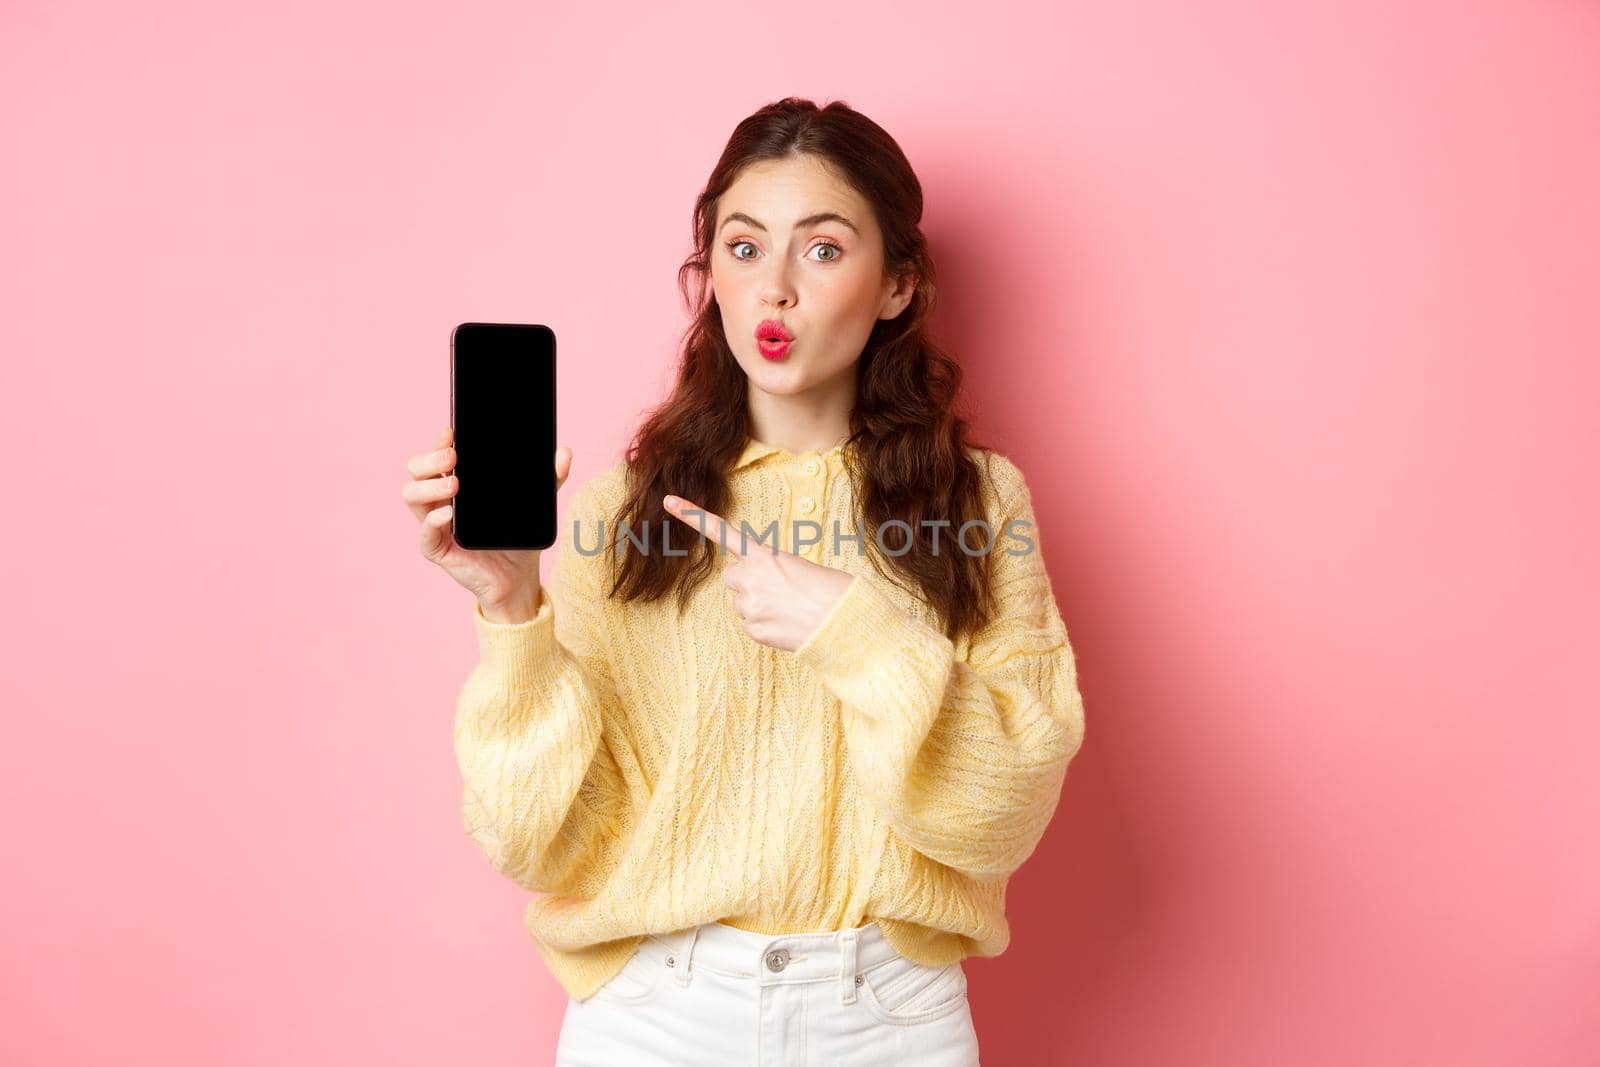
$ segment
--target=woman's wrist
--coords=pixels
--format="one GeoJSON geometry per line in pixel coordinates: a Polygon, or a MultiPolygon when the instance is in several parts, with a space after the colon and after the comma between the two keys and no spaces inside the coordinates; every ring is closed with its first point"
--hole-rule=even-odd
{"type": "Polygon", "coordinates": [[[492,602],[480,601],[480,609],[485,618],[491,622],[504,625],[515,625],[527,622],[537,615],[541,603],[539,590],[537,586],[527,592],[516,594],[501,600],[492,602]]]}

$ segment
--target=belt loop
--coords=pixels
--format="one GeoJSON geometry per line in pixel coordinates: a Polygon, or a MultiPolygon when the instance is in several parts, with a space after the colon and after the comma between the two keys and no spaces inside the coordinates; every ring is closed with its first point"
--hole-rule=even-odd
{"type": "Polygon", "coordinates": [[[700,927],[696,926],[687,931],[685,935],[680,938],[680,948],[677,953],[679,966],[675,967],[673,978],[681,986],[688,987],[691,977],[692,958],[700,927]]]}
{"type": "Polygon", "coordinates": [[[857,941],[859,931],[855,928],[839,932],[838,938],[840,950],[840,972],[839,976],[841,1000],[842,1004],[853,1004],[857,998],[856,985],[857,941]]]}

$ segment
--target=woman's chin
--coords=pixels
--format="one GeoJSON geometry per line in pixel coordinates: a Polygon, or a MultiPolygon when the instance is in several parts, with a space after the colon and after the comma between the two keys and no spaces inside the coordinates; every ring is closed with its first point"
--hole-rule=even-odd
{"type": "Polygon", "coordinates": [[[794,395],[822,388],[832,389],[842,387],[846,377],[856,373],[856,365],[853,361],[834,368],[820,368],[814,360],[802,355],[798,361],[792,353],[781,360],[769,360],[756,351],[748,355],[741,354],[739,361],[753,387],[771,395],[794,395]]]}
{"type": "Polygon", "coordinates": [[[788,394],[800,392],[810,384],[803,368],[786,359],[782,361],[769,361],[757,355],[760,364],[746,367],[747,376],[752,385],[765,392],[776,394],[788,394]]]}

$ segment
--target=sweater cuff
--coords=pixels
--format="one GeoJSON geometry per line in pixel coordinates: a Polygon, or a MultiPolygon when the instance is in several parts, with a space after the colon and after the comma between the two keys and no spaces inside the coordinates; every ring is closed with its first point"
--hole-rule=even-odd
{"type": "Polygon", "coordinates": [[[932,696],[935,704],[954,661],[954,646],[944,635],[900,607],[875,573],[859,572],[814,631],[794,652],[794,656],[816,673],[833,692],[844,700],[858,700],[870,693],[880,697],[932,696]]]}
{"type": "Polygon", "coordinates": [[[474,599],[472,611],[482,662],[489,669],[501,674],[511,688],[517,691],[542,688],[555,676],[557,667],[554,621],[555,604],[549,588],[541,583],[539,588],[540,606],[534,617],[519,623],[500,623],[490,620],[483,614],[481,604],[474,599]]]}

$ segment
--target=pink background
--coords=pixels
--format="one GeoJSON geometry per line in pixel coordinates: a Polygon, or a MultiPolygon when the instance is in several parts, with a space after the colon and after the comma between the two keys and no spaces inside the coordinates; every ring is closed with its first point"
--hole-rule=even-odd
{"type": "Polygon", "coordinates": [[[966,363],[979,429],[1029,473],[1055,589],[1077,646],[1090,727],[1055,824],[1010,888],[1011,949],[967,966],[985,1063],[1103,1065],[1593,1065],[1600,1037],[1600,865],[1595,677],[1600,248],[1600,9],[1586,2],[1146,2],[1023,6],[683,5],[97,4],[10,0],[0,12],[7,493],[0,985],[0,1061],[16,1064],[549,1064],[566,1000],[522,931],[523,891],[494,873],[459,827],[450,716],[476,654],[468,594],[418,555],[416,523],[398,497],[406,462],[448,421],[447,333],[460,320],[547,321],[560,333],[561,439],[577,448],[573,487],[615,459],[642,409],[660,397],[684,318],[674,283],[695,195],[737,120],[780,95],[843,98],[887,126],[919,169],[945,293],[938,327],[966,363]]]}

